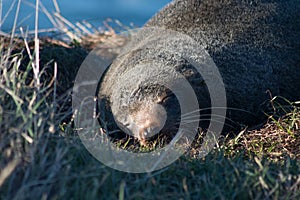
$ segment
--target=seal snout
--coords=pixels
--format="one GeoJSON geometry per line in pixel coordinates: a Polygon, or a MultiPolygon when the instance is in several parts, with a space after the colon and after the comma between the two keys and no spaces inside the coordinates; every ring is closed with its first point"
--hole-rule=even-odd
{"type": "Polygon", "coordinates": [[[167,114],[163,106],[160,105],[156,103],[155,103],[148,105],[150,104],[140,106],[140,107],[137,112],[134,113],[129,116],[131,120],[129,121],[131,121],[127,127],[131,133],[131,135],[132,135],[138,139],[141,145],[145,145],[145,141],[155,135],[159,133],[164,126],[167,118],[167,114]]]}

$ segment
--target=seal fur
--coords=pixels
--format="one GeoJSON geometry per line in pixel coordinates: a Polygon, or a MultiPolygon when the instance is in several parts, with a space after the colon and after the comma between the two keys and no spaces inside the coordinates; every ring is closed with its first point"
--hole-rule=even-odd
{"type": "MultiPolygon", "coordinates": [[[[247,0],[175,0],[168,5],[152,18],[148,22],[145,27],[158,27],[179,32],[188,35],[207,51],[217,66],[222,76],[225,87],[228,107],[248,112],[238,112],[229,109],[227,117],[234,121],[248,125],[257,123],[264,118],[264,103],[270,98],[266,91],[270,91],[273,96],[280,95],[292,100],[300,100],[300,42],[299,38],[300,28],[300,6],[298,0],[257,0],[253,1],[247,0]]],[[[144,85],[143,81],[148,79],[150,75],[146,68],[135,67],[150,62],[165,63],[168,67],[161,65],[158,79],[171,82],[177,77],[168,73],[172,67],[183,74],[192,85],[198,98],[201,109],[208,108],[210,104],[209,95],[206,86],[201,77],[195,73],[190,63],[179,55],[168,52],[168,48],[179,44],[174,42],[164,43],[165,38],[154,31],[137,35],[130,45],[125,48],[124,52],[130,52],[125,54],[120,54],[107,71],[100,86],[99,97],[101,104],[100,110],[107,114],[101,117],[113,124],[117,123],[124,132],[131,133],[141,141],[145,141],[140,132],[146,130],[150,131],[157,128],[169,132],[177,123],[180,119],[180,111],[171,91],[154,82],[149,85],[144,85]],[[163,105],[167,113],[154,115],[155,111],[162,113],[161,109],[157,109],[157,104],[163,105]],[[167,115],[166,124],[162,129],[160,121],[164,122],[165,115],[167,115]],[[149,42],[154,38],[161,38],[157,41],[149,42]],[[141,116],[146,116],[143,124],[141,116]],[[153,118],[149,119],[152,114],[153,118]]]]}

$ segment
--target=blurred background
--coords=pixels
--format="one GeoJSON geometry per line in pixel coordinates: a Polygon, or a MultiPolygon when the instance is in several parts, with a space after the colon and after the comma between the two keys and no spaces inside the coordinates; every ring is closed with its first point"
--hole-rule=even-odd
{"type": "MultiPolygon", "coordinates": [[[[56,11],[55,3],[56,1],[60,12],[60,14],[72,23],[80,22],[84,20],[96,27],[100,27],[103,26],[103,21],[109,18],[113,20],[119,20],[124,26],[140,27],[152,16],[171,0],[55,0],[40,0],[40,7],[45,9],[41,9],[39,15],[39,29],[49,29],[53,27],[53,24],[45,12],[45,10],[52,16],[56,11]]],[[[0,0],[0,31],[8,33],[11,31],[14,23],[15,15],[19,5],[19,14],[17,22],[17,27],[22,27],[26,30],[34,30],[35,6],[35,0],[0,0]]]]}

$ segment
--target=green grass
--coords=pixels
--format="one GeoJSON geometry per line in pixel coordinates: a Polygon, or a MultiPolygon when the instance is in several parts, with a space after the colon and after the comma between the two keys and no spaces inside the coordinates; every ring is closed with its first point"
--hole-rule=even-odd
{"type": "Polygon", "coordinates": [[[269,162],[261,159],[249,160],[241,155],[229,158],[225,156],[223,152],[217,151],[212,152],[203,160],[191,159],[184,157],[180,159],[170,166],[160,171],[149,174],[130,174],[113,170],[102,165],[97,161],[91,157],[81,145],[79,141],[74,141],[66,139],[61,139],[60,138],[44,138],[47,140],[46,144],[42,144],[40,148],[45,150],[36,150],[34,158],[32,157],[30,163],[25,163],[21,166],[12,174],[7,182],[1,189],[1,198],[6,199],[16,198],[19,199],[39,199],[44,196],[53,199],[117,199],[122,194],[128,199],[163,199],[167,198],[176,199],[197,199],[201,198],[208,199],[231,199],[235,198],[242,199],[246,198],[257,199],[295,199],[299,198],[299,164],[294,160],[287,159],[281,164],[269,162]]]}
{"type": "MultiPolygon", "coordinates": [[[[40,81],[45,84],[37,88],[34,84],[35,79],[32,75],[32,65],[34,59],[24,62],[27,53],[10,53],[2,47],[1,51],[0,114],[0,125],[1,129],[0,142],[0,199],[140,199],[248,199],[298,199],[300,195],[300,169],[299,160],[290,158],[288,154],[281,155],[281,159],[270,159],[273,146],[280,142],[273,139],[260,141],[256,137],[250,138],[252,132],[241,134],[238,138],[232,139],[212,151],[203,159],[197,158],[197,148],[193,154],[188,153],[171,165],[161,170],[147,174],[131,174],[110,169],[99,162],[90,155],[82,144],[78,136],[73,132],[70,117],[71,113],[68,109],[58,112],[60,97],[56,96],[57,84],[60,80],[51,81],[53,77],[40,81]]],[[[292,104],[291,108],[285,116],[276,120],[274,116],[269,124],[287,134],[291,131],[294,137],[299,138],[299,109],[296,105],[292,104]]],[[[55,65],[52,61],[41,73],[45,73],[55,65]]],[[[62,64],[58,60],[58,67],[62,64]]]]}

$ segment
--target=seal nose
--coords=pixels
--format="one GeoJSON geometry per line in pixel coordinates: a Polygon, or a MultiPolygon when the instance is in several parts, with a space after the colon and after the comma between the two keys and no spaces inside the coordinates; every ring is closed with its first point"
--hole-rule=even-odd
{"type": "Polygon", "coordinates": [[[146,145],[146,139],[148,134],[145,130],[141,129],[140,128],[138,135],[138,139],[141,145],[146,145]]]}
{"type": "Polygon", "coordinates": [[[140,126],[138,132],[140,133],[138,134],[140,139],[145,139],[153,136],[159,132],[159,127],[155,124],[154,123],[149,121],[148,119],[143,126],[142,124],[141,128],[140,126]]]}
{"type": "Polygon", "coordinates": [[[152,122],[151,122],[147,120],[147,121],[143,126],[139,127],[138,133],[137,135],[138,139],[140,142],[140,144],[145,145],[146,143],[146,139],[147,139],[155,135],[156,134],[158,134],[160,130],[160,128],[152,122]]]}
{"type": "Polygon", "coordinates": [[[163,106],[160,105],[155,103],[150,103],[142,106],[137,109],[137,111],[128,116],[124,122],[124,119],[122,124],[119,119],[119,123],[120,125],[119,127],[128,134],[133,136],[137,138],[140,142],[140,144],[144,145],[146,140],[147,139],[159,133],[162,128],[163,128],[166,121],[167,115],[167,114],[163,106]]]}

